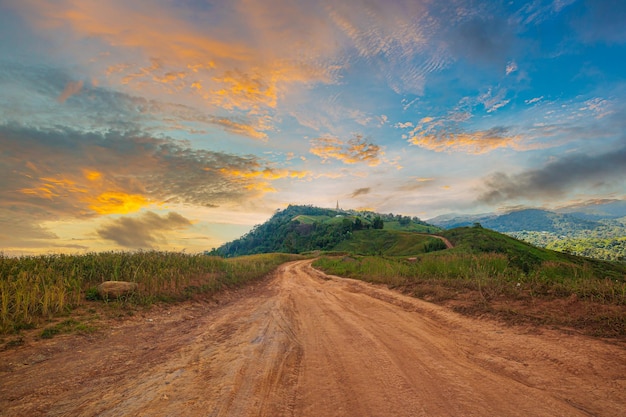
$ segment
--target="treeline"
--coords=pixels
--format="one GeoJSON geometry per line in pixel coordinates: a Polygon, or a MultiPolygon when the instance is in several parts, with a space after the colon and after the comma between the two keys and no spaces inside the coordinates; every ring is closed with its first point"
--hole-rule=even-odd
{"type": "Polygon", "coordinates": [[[605,260],[618,261],[626,261],[626,219],[607,219],[598,221],[599,226],[591,230],[577,230],[559,233],[530,231],[510,232],[506,234],[528,242],[536,246],[571,254],[605,260]]]}
{"type": "Polygon", "coordinates": [[[626,261],[626,237],[621,238],[607,239],[598,239],[594,238],[584,239],[575,239],[557,240],[549,243],[546,248],[576,255],[599,259],[617,261],[626,261]]]}

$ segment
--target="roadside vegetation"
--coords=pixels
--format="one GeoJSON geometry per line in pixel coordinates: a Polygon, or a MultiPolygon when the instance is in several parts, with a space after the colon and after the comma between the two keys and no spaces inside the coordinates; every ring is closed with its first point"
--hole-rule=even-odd
{"type": "MultiPolygon", "coordinates": [[[[107,303],[144,306],[161,301],[177,301],[191,298],[197,294],[214,294],[224,289],[237,287],[263,277],[284,262],[302,258],[294,255],[282,254],[267,254],[225,259],[213,256],[151,251],[147,252],[112,252],[77,255],[52,255],[12,258],[0,255],[0,334],[16,333],[21,330],[37,327],[51,319],[70,316],[73,310],[99,300],[97,285],[108,280],[120,280],[138,283],[138,291],[123,299],[105,300],[107,303]]],[[[42,337],[47,337],[66,330],[90,330],[77,322],[69,318],[60,324],[43,331],[42,337]]]]}
{"type": "Polygon", "coordinates": [[[419,298],[448,305],[460,312],[472,314],[492,314],[513,322],[530,322],[574,327],[591,334],[603,336],[626,336],[626,265],[578,257],[534,247],[526,243],[480,227],[464,227],[442,232],[455,245],[454,249],[420,254],[410,258],[403,256],[360,256],[356,255],[324,256],[315,261],[314,266],[328,273],[387,285],[419,298]]]}

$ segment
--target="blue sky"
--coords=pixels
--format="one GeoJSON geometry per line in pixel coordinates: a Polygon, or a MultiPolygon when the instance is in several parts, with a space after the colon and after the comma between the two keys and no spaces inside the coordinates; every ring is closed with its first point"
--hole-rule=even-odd
{"type": "Polygon", "coordinates": [[[147,249],[202,251],[237,237],[290,203],[369,210],[430,218],[447,213],[476,213],[527,207],[555,208],[626,197],[626,2],[614,0],[476,1],[365,0],[357,1],[248,1],[178,1],[0,0],[0,248],[8,254],[147,249]]]}

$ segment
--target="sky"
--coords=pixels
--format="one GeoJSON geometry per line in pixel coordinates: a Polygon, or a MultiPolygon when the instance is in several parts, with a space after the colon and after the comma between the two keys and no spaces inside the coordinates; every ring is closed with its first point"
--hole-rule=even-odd
{"type": "Polygon", "coordinates": [[[301,204],[407,215],[427,219],[447,213],[482,213],[528,207],[554,208],[626,198],[626,3],[622,0],[533,0],[529,1],[411,0],[0,0],[0,252],[10,255],[130,250],[205,251],[238,237],[290,204],[301,204]]]}

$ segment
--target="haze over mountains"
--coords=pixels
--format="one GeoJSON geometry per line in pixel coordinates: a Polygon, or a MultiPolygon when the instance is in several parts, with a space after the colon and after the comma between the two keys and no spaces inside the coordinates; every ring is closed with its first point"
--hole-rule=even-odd
{"type": "Polygon", "coordinates": [[[454,214],[454,213],[442,215],[428,220],[431,224],[444,228],[450,228],[471,225],[476,222],[480,222],[482,226],[505,232],[524,230],[541,231],[556,231],[560,229],[567,232],[570,228],[593,228],[598,226],[598,221],[626,217],[626,200],[609,200],[601,203],[566,207],[552,211],[532,208],[513,211],[504,214],[490,213],[471,215],[454,214]]]}
{"type": "Polygon", "coordinates": [[[538,209],[523,209],[502,214],[492,213],[473,215],[458,215],[452,214],[440,216],[428,220],[428,222],[445,229],[473,225],[478,223],[483,227],[513,236],[538,246],[590,257],[613,260],[623,259],[626,255],[626,200],[606,200],[593,204],[566,207],[553,211],[538,209]]]}

